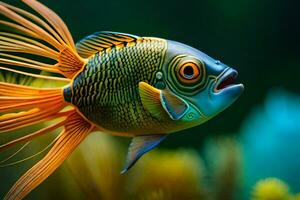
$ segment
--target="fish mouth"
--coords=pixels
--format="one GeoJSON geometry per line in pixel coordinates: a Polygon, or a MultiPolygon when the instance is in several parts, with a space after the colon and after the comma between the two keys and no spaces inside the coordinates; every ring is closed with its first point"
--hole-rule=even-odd
{"type": "Polygon", "coordinates": [[[214,90],[217,93],[229,90],[239,90],[242,92],[244,88],[243,84],[239,83],[240,84],[235,83],[236,79],[238,75],[238,72],[235,70],[231,68],[229,68],[225,70],[224,71],[218,78],[215,85],[214,90]]]}

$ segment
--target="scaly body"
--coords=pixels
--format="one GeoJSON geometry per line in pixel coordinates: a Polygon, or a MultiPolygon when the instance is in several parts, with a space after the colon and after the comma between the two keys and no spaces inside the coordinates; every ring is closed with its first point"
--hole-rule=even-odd
{"type": "Polygon", "coordinates": [[[156,85],[158,81],[156,74],[161,71],[167,46],[167,42],[163,39],[151,38],[137,38],[136,40],[129,43],[122,44],[122,47],[113,47],[106,51],[99,52],[89,58],[86,66],[76,77],[71,87],[71,92],[66,91],[65,97],[81,111],[88,119],[104,129],[118,133],[131,134],[141,134],[160,133],[164,132],[164,128],[168,125],[168,119],[161,121],[155,118],[143,107],[139,93],[139,83],[143,81],[151,85],[156,85]]]}

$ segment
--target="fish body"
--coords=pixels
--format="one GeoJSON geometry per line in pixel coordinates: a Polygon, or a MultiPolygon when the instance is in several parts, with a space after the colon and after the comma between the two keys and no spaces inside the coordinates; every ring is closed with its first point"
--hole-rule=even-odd
{"type": "MultiPolygon", "coordinates": [[[[117,37],[127,37],[131,38],[130,42],[122,41],[117,45],[113,45],[109,48],[89,55],[87,63],[83,70],[75,77],[71,85],[64,89],[64,94],[65,100],[71,102],[90,121],[102,129],[113,134],[128,136],[132,136],[158,134],[166,134],[182,130],[203,123],[230,105],[225,99],[221,109],[213,105],[221,102],[214,102],[214,98],[220,99],[224,98],[220,91],[216,91],[217,83],[226,70],[227,73],[224,78],[236,76],[236,72],[227,66],[210,57],[198,50],[180,43],[159,38],[141,37],[122,33],[104,32],[99,32],[85,38],[82,43],[90,40],[90,37],[104,37],[107,39],[117,37]],[[153,114],[142,101],[139,90],[139,83],[144,82],[155,88],[159,88],[163,90],[167,90],[186,101],[187,107],[192,107],[191,111],[185,113],[185,120],[174,120],[163,110],[156,109],[153,114]],[[193,61],[203,62],[202,80],[191,86],[182,87],[172,71],[177,71],[177,67],[171,64],[186,59],[193,61]],[[210,95],[211,106],[206,102],[210,95]],[[202,106],[197,102],[202,99],[204,100],[202,106]]],[[[231,96],[239,96],[234,94],[242,92],[242,87],[238,86],[232,90],[231,96]]],[[[229,98],[233,102],[236,98],[229,98]]]]}
{"type": "Polygon", "coordinates": [[[36,16],[26,11],[0,1],[0,13],[9,20],[0,20],[0,65],[0,70],[55,82],[65,83],[63,87],[41,88],[0,81],[0,133],[9,133],[22,128],[46,123],[45,127],[34,132],[25,133],[20,137],[0,145],[0,151],[21,143],[30,141],[37,137],[61,128],[61,131],[47,155],[24,174],[12,187],[3,199],[22,199],[54,172],[84,139],[90,134],[99,130],[115,135],[132,137],[125,165],[122,173],[128,171],[144,154],[152,149],[166,138],[168,134],[199,125],[212,118],[232,104],[240,95],[243,90],[243,84],[233,84],[237,76],[237,71],[194,48],[178,42],[154,37],[142,37],[123,33],[111,32],[98,32],[84,38],[75,44],[67,27],[64,23],[52,10],[35,0],[22,0],[40,15],[36,16]],[[2,27],[8,27],[10,31],[3,30],[2,27]]]}

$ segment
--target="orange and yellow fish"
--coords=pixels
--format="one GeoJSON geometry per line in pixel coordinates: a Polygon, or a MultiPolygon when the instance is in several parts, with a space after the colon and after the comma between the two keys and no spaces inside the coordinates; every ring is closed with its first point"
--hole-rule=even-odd
{"type": "Polygon", "coordinates": [[[120,136],[133,137],[123,172],[127,171],[142,155],[160,143],[168,134],[202,124],[222,111],[230,105],[239,97],[243,90],[243,85],[233,83],[238,74],[235,70],[197,50],[193,48],[178,42],[152,37],[142,37],[128,34],[113,32],[98,32],[88,36],[75,44],[67,27],[61,19],[51,10],[37,1],[33,0],[23,0],[23,2],[33,9],[37,15],[0,1],[0,12],[7,20],[0,20],[0,70],[55,82],[64,82],[65,86],[61,88],[39,88],[4,82],[0,82],[0,133],[9,132],[19,129],[47,122],[48,126],[35,132],[27,133],[23,136],[7,143],[1,144],[0,151],[21,143],[29,141],[58,129],[63,128],[51,149],[45,157],[31,168],[17,181],[6,195],[4,199],[22,199],[57,169],[79,144],[92,132],[101,131],[120,136]]]}

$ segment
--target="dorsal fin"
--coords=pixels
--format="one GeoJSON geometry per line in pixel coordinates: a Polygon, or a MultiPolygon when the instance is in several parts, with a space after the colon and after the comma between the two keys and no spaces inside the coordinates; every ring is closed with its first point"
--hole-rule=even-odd
{"type": "Polygon", "coordinates": [[[114,32],[104,31],[100,31],[102,32],[97,32],[84,38],[77,43],[76,46],[77,51],[80,56],[84,58],[88,58],[96,53],[112,47],[126,43],[133,43],[137,41],[139,39],[141,39],[141,37],[129,34],[114,32]]]}

